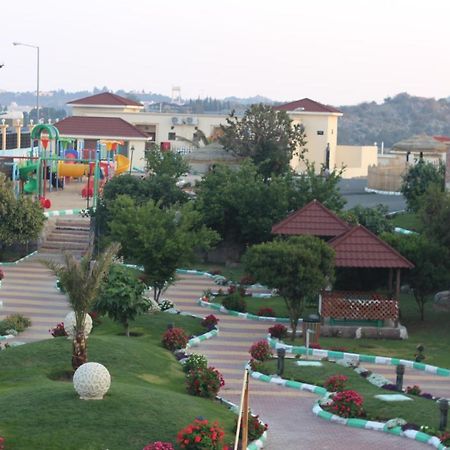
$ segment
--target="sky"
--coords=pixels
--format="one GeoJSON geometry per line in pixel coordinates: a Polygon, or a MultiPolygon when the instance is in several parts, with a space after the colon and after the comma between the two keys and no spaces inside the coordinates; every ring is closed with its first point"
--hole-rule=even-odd
{"type": "Polygon", "coordinates": [[[384,98],[404,92],[419,96],[440,98],[450,96],[450,60],[449,55],[450,33],[450,2],[445,0],[309,0],[134,0],[23,0],[18,3],[11,1],[3,2],[0,14],[0,63],[6,64],[0,71],[0,90],[31,91],[36,89],[36,49],[12,45],[13,40],[40,46],[40,91],[63,89],[67,91],[86,90],[106,86],[110,89],[143,90],[171,96],[172,86],[180,86],[182,98],[212,97],[221,98],[229,96],[247,97],[260,95],[284,102],[307,97],[331,105],[348,105],[368,101],[382,102],[384,98]]]}

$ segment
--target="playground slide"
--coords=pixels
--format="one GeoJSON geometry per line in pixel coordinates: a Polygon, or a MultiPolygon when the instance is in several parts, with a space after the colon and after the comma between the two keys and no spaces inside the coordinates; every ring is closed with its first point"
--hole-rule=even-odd
{"type": "Polygon", "coordinates": [[[60,161],[59,163],[58,161],[58,175],[61,177],[81,177],[87,174],[88,169],[88,165],[86,164],[74,164],[64,163],[60,161]]]}
{"type": "Polygon", "coordinates": [[[128,158],[123,155],[119,154],[115,155],[116,165],[115,175],[118,175],[123,173],[129,170],[130,162],[128,158]]]}
{"type": "Polygon", "coordinates": [[[31,194],[37,192],[37,182],[36,178],[29,178],[38,168],[38,163],[34,163],[19,168],[19,175],[22,180],[27,181],[24,185],[24,192],[31,194]]]}
{"type": "Polygon", "coordinates": [[[36,178],[31,178],[25,183],[23,188],[25,192],[29,194],[36,193],[37,191],[37,182],[36,178]]]}

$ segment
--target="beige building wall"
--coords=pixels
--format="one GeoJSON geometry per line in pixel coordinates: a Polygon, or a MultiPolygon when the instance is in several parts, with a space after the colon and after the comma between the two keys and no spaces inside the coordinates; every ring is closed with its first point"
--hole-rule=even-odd
{"type": "MultiPolygon", "coordinates": [[[[305,155],[308,160],[315,163],[316,172],[319,173],[322,165],[326,163],[326,154],[327,146],[329,143],[330,155],[330,168],[334,168],[336,157],[337,135],[337,130],[338,118],[343,114],[335,113],[315,113],[307,112],[303,113],[299,112],[290,113],[290,117],[292,118],[294,123],[302,124],[305,128],[307,144],[306,143],[307,152],[305,155]]],[[[298,157],[294,157],[291,162],[291,167],[298,172],[304,170],[304,164],[300,161],[298,157]]]]}
{"type": "Polygon", "coordinates": [[[335,167],[339,169],[345,167],[342,177],[344,178],[367,177],[368,173],[368,168],[369,166],[378,164],[378,150],[377,146],[361,146],[339,145],[336,148],[335,167]]]}

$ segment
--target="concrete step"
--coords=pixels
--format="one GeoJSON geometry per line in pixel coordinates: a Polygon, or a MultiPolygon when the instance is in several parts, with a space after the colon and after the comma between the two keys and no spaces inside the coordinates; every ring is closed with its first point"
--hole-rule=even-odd
{"type": "Polygon", "coordinates": [[[58,233],[53,232],[47,237],[46,241],[51,241],[78,242],[84,242],[89,243],[89,234],[85,233],[81,233],[77,234],[73,233],[57,232],[58,233]]]}
{"type": "Polygon", "coordinates": [[[55,240],[56,241],[51,241],[47,240],[40,249],[51,249],[74,250],[78,250],[82,251],[86,250],[89,246],[88,242],[61,241],[55,240]]]}

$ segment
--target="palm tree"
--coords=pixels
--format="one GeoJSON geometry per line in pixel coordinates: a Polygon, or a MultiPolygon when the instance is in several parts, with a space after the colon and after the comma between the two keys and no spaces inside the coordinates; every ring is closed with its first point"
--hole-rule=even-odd
{"type": "Polygon", "coordinates": [[[92,253],[92,249],[78,261],[71,253],[64,253],[64,263],[60,263],[50,260],[41,262],[47,267],[57,276],[68,297],[69,303],[75,314],[75,335],[73,340],[72,353],[72,366],[74,371],[80,366],[87,362],[87,344],[84,329],[86,315],[90,310],[98,294],[101,283],[109,271],[111,265],[120,248],[120,244],[114,243],[109,246],[103,253],[99,255],[95,261],[91,261],[92,253]]]}

